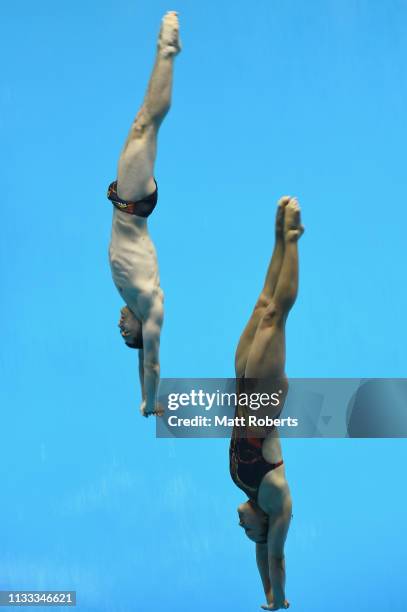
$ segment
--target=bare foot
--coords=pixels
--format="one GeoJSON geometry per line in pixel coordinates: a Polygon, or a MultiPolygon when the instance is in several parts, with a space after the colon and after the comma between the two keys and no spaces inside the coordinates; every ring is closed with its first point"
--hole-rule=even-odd
{"type": "Polygon", "coordinates": [[[140,407],[140,412],[142,416],[147,417],[153,415],[161,417],[164,414],[164,410],[161,404],[157,403],[155,409],[153,410],[147,408],[147,403],[144,399],[140,407]]]}
{"type": "Polygon", "coordinates": [[[177,55],[181,50],[181,44],[179,34],[179,25],[178,14],[174,11],[170,11],[165,14],[162,20],[161,28],[158,41],[158,48],[164,57],[169,57],[177,55]]]}
{"type": "Polygon", "coordinates": [[[277,211],[276,215],[275,226],[276,238],[283,238],[284,234],[284,218],[285,208],[289,202],[291,198],[290,196],[283,196],[278,202],[277,207],[277,211]]]}
{"type": "Polygon", "coordinates": [[[290,242],[298,240],[304,232],[304,228],[301,224],[301,211],[298,202],[296,198],[291,198],[285,207],[284,224],[285,240],[290,242]]]}

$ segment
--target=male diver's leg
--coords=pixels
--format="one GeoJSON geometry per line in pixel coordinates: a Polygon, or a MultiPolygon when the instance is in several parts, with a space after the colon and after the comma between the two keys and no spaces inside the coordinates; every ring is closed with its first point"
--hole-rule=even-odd
{"type": "Polygon", "coordinates": [[[285,208],[291,198],[285,195],[278,203],[275,224],[275,240],[273,253],[268,268],[263,288],[257,301],[251,316],[240,338],[236,352],[235,363],[236,377],[244,376],[250,348],[256,332],[258,324],[263,316],[265,311],[271,300],[277,284],[284,256],[284,214],[285,208]]]}
{"type": "Polygon", "coordinates": [[[157,146],[157,134],[162,121],[169,110],[171,102],[174,57],[180,50],[178,14],[174,12],[168,12],[163,19],[158,40],[157,53],[155,62],[143,103],[132,125],[119,160],[117,190],[119,197],[125,200],[136,201],[152,193],[156,187],[153,178],[157,146]]]}

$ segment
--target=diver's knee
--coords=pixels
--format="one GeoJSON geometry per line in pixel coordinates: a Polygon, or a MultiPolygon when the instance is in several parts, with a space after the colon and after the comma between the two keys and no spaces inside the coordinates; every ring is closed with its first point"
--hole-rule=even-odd
{"type": "Polygon", "coordinates": [[[151,114],[145,106],[142,106],[136,116],[131,126],[130,133],[130,139],[141,139],[145,134],[148,129],[154,127],[154,119],[151,114]]]}
{"type": "Polygon", "coordinates": [[[284,321],[285,312],[284,308],[273,300],[268,303],[261,320],[261,325],[264,327],[270,327],[276,325],[284,321]]]}
{"type": "Polygon", "coordinates": [[[270,302],[270,298],[268,297],[263,293],[261,293],[257,301],[255,306],[255,310],[261,309],[265,309],[269,306],[270,302]]]}

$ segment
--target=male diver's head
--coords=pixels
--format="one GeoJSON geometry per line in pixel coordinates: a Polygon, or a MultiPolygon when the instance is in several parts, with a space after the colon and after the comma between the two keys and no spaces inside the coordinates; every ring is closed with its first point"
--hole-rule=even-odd
{"type": "Polygon", "coordinates": [[[135,316],[131,310],[126,306],[121,309],[121,314],[118,326],[119,326],[121,335],[123,338],[126,345],[130,348],[135,348],[140,349],[143,347],[142,338],[142,324],[135,316]]]}
{"type": "Polygon", "coordinates": [[[246,534],[249,539],[257,543],[267,543],[268,522],[268,518],[267,514],[263,512],[257,504],[250,500],[239,506],[237,510],[239,517],[239,525],[244,529],[246,534]]]}

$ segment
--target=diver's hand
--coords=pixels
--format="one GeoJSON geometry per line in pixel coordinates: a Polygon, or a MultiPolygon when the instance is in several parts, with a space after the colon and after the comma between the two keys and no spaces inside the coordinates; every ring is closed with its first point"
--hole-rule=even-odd
{"type": "Polygon", "coordinates": [[[157,403],[156,405],[151,407],[147,405],[147,401],[143,400],[140,407],[140,412],[142,416],[147,417],[153,415],[162,417],[164,413],[164,410],[161,404],[157,403]]]}
{"type": "Polygon", "coordinates": [[[290,605],[288,601],[287,600],[283,600],[282,602],[275,601],[271,603],[261,605],[261,609],[265,610],[274,611],[282,609],[288,609],[290,605]]]}

